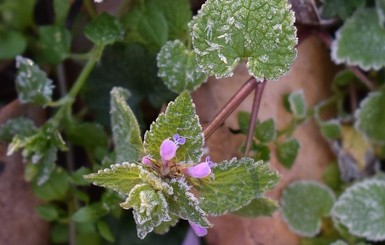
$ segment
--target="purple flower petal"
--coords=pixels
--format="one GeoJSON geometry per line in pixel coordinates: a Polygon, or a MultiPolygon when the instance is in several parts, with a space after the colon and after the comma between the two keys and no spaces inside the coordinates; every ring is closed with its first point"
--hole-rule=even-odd
{"type": "Polygon", "coordinates": [[[141,160],[142,164],[149,166],[153,166],[152,165],[150,158],[147,156],[143,156],[141,160]]]}
{"type": "Polygon", "coordinates": [[[208,163],[207,162],[203,162],[193,166],[189,167],[186,172],[186,174],[194,178],[204,178],[208,176],[211,172],[211,169],[208,163]]]}
{"type": "Polygon", "coordinates": [[[202,227],[201,226],[190,221],[188,221],[191,227],[194,231],[197,236],[201,237],[207,235],[207,229],[202,227]]]}
{"type": "Polygon", "coordinates": [[[214,166],[214,164],[211,160],[210,156],[207,156],[205,160],[208,164],[210,168],[214,166]]]}
{"type": "Polygon", "coordinates": [[[185,144],[186,140],[186,138],[184,137],[182,137],[178,134],[174,134],[173,137],[174,142],[178,145],[182,145],[185,144]]]}
{"type": "Polygon", "coordinates": [[[165,139],[162,143],[160,147],[160,155],[162,158],[162,160],[166,160],[167,161],[171,159],[176,156],[177,145],[172,141],[168,139],[165,139]]]}
{"type": "Polygon", "coordinates": [[[191,228],[189,228],[187,233],[182,244],[183,245],[200,245],[200,241],[198,237],[195,233],[193,229],[191,228]]]}

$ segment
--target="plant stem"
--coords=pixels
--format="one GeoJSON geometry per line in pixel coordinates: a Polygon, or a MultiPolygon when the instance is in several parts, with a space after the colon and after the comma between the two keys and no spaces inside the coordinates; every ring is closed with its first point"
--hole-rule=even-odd
{"type": "Polygon", "coordinates": [[[251,116],[249,123],[249,125],[246,143],[245,156],[249,156],[248,155],[250,151],[252,141],[254,134],[255,129],[259,110],[262,96],[266,82],[266,80],[262,81],[263,82],[258,83],[255,89],[254,101],[253,102],[251,116]]]}
{"type": "Polygon", "coordinates": [[[204,130],[203,132],[206,140],[210,137],[215,130],[226,120],[229,116],[252,91],[257,87],[258,83],[254,77],[251,77],[251,78],[247,80],[243,86],[234,94],[223,108],[218,112],[210,123],[204,130]]]}
{"type": "Polygon", "coordinates": [[[95,46],[91,52],[91,56],[82,70],[71,89],[67,95],[66,94],[67,100],[66,98],[67,102],[62,106],[60,108],[56,113],[52,119],[55,124],[59,125],[61,120],[65,114],[70,112],[71,107],[74,102],[77,95],[81,89],[84,85],[89,75],[96,63],[99,59],[103,50],[104,46],[95,46]]]}

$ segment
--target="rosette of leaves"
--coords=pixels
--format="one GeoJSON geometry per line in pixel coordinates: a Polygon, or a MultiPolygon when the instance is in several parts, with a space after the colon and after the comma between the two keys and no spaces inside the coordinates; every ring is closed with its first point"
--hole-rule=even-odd
{"type": "Polygon", "coordinates": [[[233,70],[238,63],[246,60],[250,74],[259,79],[276,80],[288,71],[296,56],[295,46],[297,42],[294,24],[294,13],[290,10],[290,6],[286,0],[240,0],[236,1],[228,0],[208,0],[206,2],[190,24],[192,35],[192,40],[198,63],[205,72],[216,77],[227,77],[232,75],[233,70]]]}
{"type": "MultiPolygon", "coordinates": [[[[219,215],[249,207],[263,207],[265,211],[257,214],[270,214],[275,208],[275,204],[268,199],[262,197],[263,193],[274,186],[278,180],[277,174],[269,169],[268,164],[262,161],[256,162],[251,158],[235,159],[217,164],[213,164],[207,176],[195,177],[189,173],[189,169],[202,166],[200,162],[203,152],[204,138],[190,93],[184,92],[167,106],[165,113],[160,114],[157,120],[151,125],[150,130],[146,132],[143,143],[141,143],[139,128],[132,112],[126,102],[127,90],[115,88],[111,94],[111,111],[114,142],[120,146],[116,148],[117,158],[125,161],[83,177],[96,185],[112,189],[126,196],[126,200],[120,205],[125,209],[132,209],[137,226],[137,236],[143,239],[147,233],[154,231],[161,234],[166,232],[181,219],[188,220],[203,229],[212,226],[206,217],[210,215],[219,215]],[[175,133],[183,137],[183,143],[175,144],[174,155],[165,157],[164,144],[174,144],[170,139],[175,139],[175,133]]],[[[242,210],[243,214],[256,214],[246,210],[242,210]]]]}

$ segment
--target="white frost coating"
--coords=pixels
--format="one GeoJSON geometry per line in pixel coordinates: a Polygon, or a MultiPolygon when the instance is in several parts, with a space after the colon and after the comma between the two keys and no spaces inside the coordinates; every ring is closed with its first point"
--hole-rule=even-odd
{"type": "Polygon", "coordinates": [[[385,181],[382,179],[369,179],[356,184],[346,190],[339,198],[332,210],[332,216],[347,227],[351,233],[357,236],[364,237],[369,240],[374,241],[380,241],[385,239],[385,181]]]}

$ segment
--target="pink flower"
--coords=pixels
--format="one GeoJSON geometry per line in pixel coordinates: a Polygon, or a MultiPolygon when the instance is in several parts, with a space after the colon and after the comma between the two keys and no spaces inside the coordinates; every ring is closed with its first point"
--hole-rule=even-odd
{"type": "Polygon", "coordinates": [[[168,139],[165,139],[162,143],[160,147],[160,155],[162,159],[163,160],[167,161],[172,159],[176,155],[176,151],[178,147],[176,143],[168,139]]]}
{"type": "Polygon", "coordinates": [[[193,222],[189,221],[188,221],[191,227],[197,236],[201,237],[207,235],[207,229],[202,227],[199,225],[193,222]]]}
{"type": "Polygon", "coordinates": [[[143,156],[141,160],[142,164],[149,166],[152,166],[151,160],[148,156],[144,156],[144,158],[143,156]]]}
{"type": "Polygon", "coordinates": [[[186,174],[194,178],[204,178],[211,174],[211,167],[213,166],[213,162],[210,159],[210,157],[206,157],[206,161],[198,164],[194,166],[189,167],[186,172],[186,174]]]}

